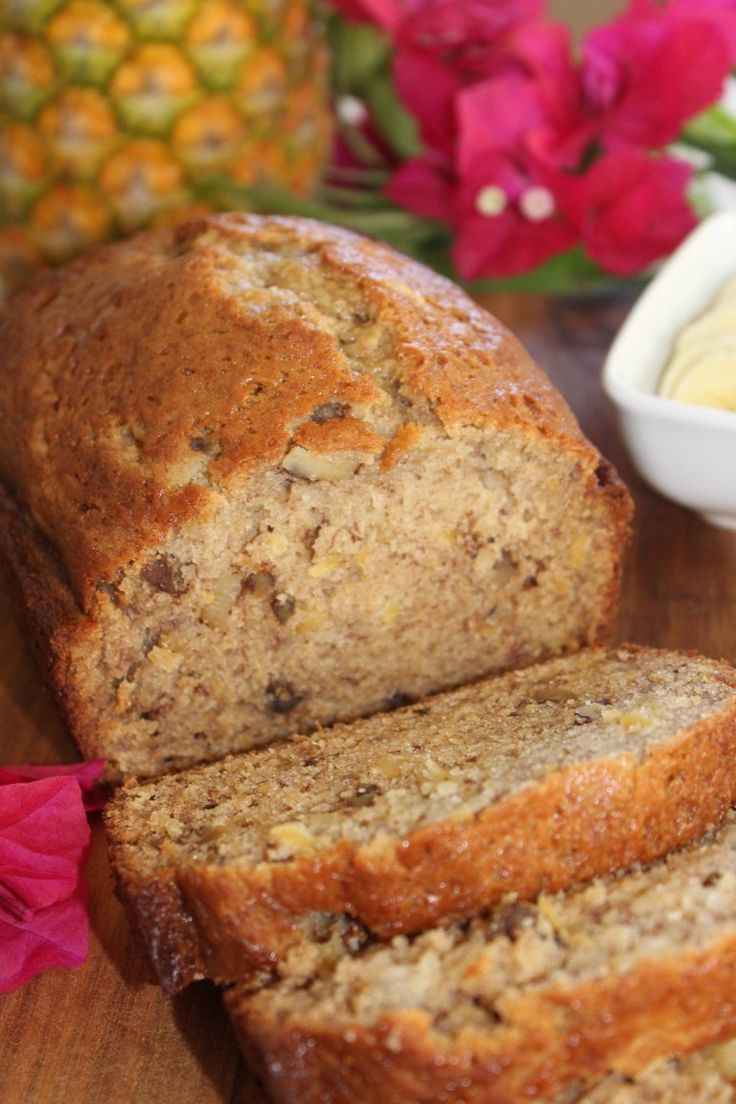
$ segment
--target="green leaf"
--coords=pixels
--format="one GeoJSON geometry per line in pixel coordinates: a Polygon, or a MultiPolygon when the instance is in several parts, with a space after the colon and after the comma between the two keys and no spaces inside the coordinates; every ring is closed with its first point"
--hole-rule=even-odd
{"type": "Polygon", "coordinates": [[[717,143],[710,143],[704,140],[693,142],[688,135],[688,145],[708,154],[711,160],[708,169],[732,178],[736,177],[736,144],[729,145],[717,143]]]}
{"type": "Polygon", "coordinates": [[[315,198],[298,197],[285,188],[273,185],[265,188],[239,186],[226,179],[212,179],[200,184],[196,190],[197,194],[223,209],[243,209],[262,213],[299,215],[346,227],[387,242],[404,251],[416,256],[420,254],[424,243],[437,236],[438,224],[415,216],[384,201],[380,207],[350,209],[315,198]]]}
{"type": "Polygon", "coordinates": [[[478,293],[493,290],[564,294],[598,290],[602,291],[631,286],[633,282],[606,272],[585,255],[581,247],[576,248],[553,257],[532,271],[516,277],[475,281],[467,286],[469,290],[478,293]]]}
{"type": "Polygon", "coordinates": [[[393,78],[388,73],[375,75],[366,92],[366,99],[372,110],[378,129],[399,157],[406,158],[415,156],[421,151],[422,145],[416,120],[403,106],[396,93],[393,78]]]}
{"type": "Polygon", "coordinates": [[[681,140],[688,144],[701,148],[701,143],[705,143],[707,149],[713,145],[721,146],[730,142],[736,144],[736,120],[720,106],[716,105],[689,122],[683,133],[681,140]]]}
{"type": "Polygon", "coordinates": [[[329,22],[328,33],[332,57],[332,81],[338,94],[349,94],[363,98],[376,75],[380,73],[388,73],[392,51],[389,38],[370,24],[348,22],[336,16],[329,22]]]}

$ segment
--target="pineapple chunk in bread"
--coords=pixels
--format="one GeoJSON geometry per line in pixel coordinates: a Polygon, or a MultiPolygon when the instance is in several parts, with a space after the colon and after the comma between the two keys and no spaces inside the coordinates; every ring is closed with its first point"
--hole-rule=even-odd
{"type": "Polygon", "coordinates": [[[204,972],[221,981],[264,972],[307,978],[335,942],[358,946],[368,930],[386,940],[397,932],[416,932],[444,920],[470,917],[512,893],[522,898],[564,887],[608,870],[650,860],[699,836],[736,802],[736,673],[731,666],[680,654],[626,647],[588,650],[430,698],[408,708],[275,745],[146,784],[122,788],[107,809],[106,822],[119,888],[143,934],[160,981],[172,990],[204,972]]]}
{"type": "Polygon", "coordinates": [[[499,669],[578,648],[601,637],[613,618],[631,503],[617,476],[581,434],[567,406],[511,335],[452,284],[380,244],[312,221],[246,215],[213,217],[102,248],[35,282],[0,319],[0,550],[65,717],[85,756],[107,758],[109,775],[154,775],[308,729],[378,711],[499,669]]]}
{"type": "Polygon", "coordinates": [[[535,904],[511,903],[484,918],[366,947],[355,955],[336,944],[311,979],[283,980],[255,994],[242,984],[226,991],[226,1001],[246,1053],[262,1077],[275,1104],[478,1104],[516,1104],[527,1099],[604,1102],[672,1101],[670,1097],[616,1094],[615,1077],[586,1097],[582,1091],[608,1075],[637,1078],[655,1060],[705,1047],[736,1035],[736,814],[730,814],[722,828],[704,841],[647,868],[603,878],[559,896],[542,895],[535,904]]]}

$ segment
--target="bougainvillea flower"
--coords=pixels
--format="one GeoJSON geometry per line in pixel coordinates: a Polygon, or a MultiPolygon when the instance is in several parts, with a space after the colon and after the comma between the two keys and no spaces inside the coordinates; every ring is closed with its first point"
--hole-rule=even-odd
{"type": "Polygon", "coordinates": [[[560,213],[554,193],[536,181],[528,162],[522,162],[502,152],[489,149],[468,164],[453,197],[452,219],[456,230],[453,259],[462,277],[471,280],[483,277],[509,277],[529,271],[553,256],[571,247],[577,241],[573,225],[560,213]]]}
{"type": "Polygon", "coordinates": [[[582,84],[582,110],[607,146],[623,142],[656,149],[674,140],[687,120],[716,100],[734,61],[729,29],[734,17],[719,12],[714,4],[710,12],[704,4],[698,12],[691,4],[663,5],[651,0],[632,0],[630,7],[622,16],[590,32],[583,43],[582,84]],[[693,63],[695,42],[697,46],[697,64],[693,63]]]}
{"type": "Polygon", "coordinates": [[[590,257],[608,271],[625,276],[640,272],[655,261],[669,254],[693,228],[698,220],[687,200],[686,190],[694,169],[686,163],[671,156],[652,156],[642,149],[628,148],[605,154],[584,174],[565,177],[555,191],[563,213],[576,228],[590,257]]]}
{"type": "Polygon", "coordinates": [[[27,763],[0,767],[0,786],[25,781],[32,781],[52,777],[75,777],[81,789],[84,807],[87,812],[97,811],[104,807],[108,791],[99,781],[105,763],[104,759],[96,761],[68,764],[39,765],[27,763]]]}
{"type": "Polygon", "coordinates": [[[539,170],[546,170],[546,160],[540,161],[527,137],[544,127],[546,118],[544,100],[535,81],[512,75],[469,88],[457,97],[457,146],[453,163],[428,154],[407,164],[392,180],[388,190],[393,200],[420,213],[446,218],[457,232],[452,257],[464,279],[513,276],[527,271],[574,244],[577,234],[539,170]]]}
{"type": "MultiPolygon", "coordinates": [[[[334,0],[334,6],[349,19],[372,22],[391,36],[394,43],[393,74],[399,94],[406,106],[419,122],[424,141],[432,147],[450,149],[452,142],[452,119],[453,97],[461,88],[522,63],[516,55],[513,34],[543,13],[544,0],[334,0]]],[[[541,33],[549,32],[552,25],[538,23],[541,33]]]]}
{"type": "Polygon", "coordinates": [[[670,0],[670,8],[676,15],[689,17],[706,15],[718,21],[718,25],[722,33],[727,36],[731,50],[732,65],[736,63],[736,0],[670,0]]]}
{"type": "Polygon", "coordinates": [[[547,122],[547,103],[541,83],[514,75],[479,84],[458,96],[458,144],[456,162],[459,179],[455,200],[455,223],[457,235],[453,256],[461,274],[468,279],[484,276],[511,276],[526,272],[575,243],[575,230],[563,214],[543,172],[547,163],[540,163],[530,136],[544,132],[547,122]]]}
{"type": "Polygon", "coordinates": [[[0,908],[0,993],[7,992],[24,984],[41,972],[52,967],[71,968],[82,965],[86,960],[88,952],[88,923],[84,885],[80,882],[70,896],[45,909],[33,913],[28,920],[22,921],[0,908]]]}
{"type": "Polygon", "coordinates": [[[67,766],[39,767],[29,764],[0,768],[0,993],[16,987],[50,966],[68,967],[82,964],[87,954],[88,932],[83,871],[90,845],[90,830],[86,818],[85,797],[90,807],[99,808],[104,794],[98,782],[103,762],[67,766]]]}
{"type": "Polygon", "coordinates": [[[471,87],[458,96],[456,104],[457,130],[457,163],[461,176],[476,159],[479,153],[489,148],[515,152],[518,157],[523,155],[526,137],[544,128],[546,123],[546,105],[538,82],[513,74],[505,78],[493,79],[471,87]]]}
{"type": "Polygon", "coordinates": [[[395,37],[401,35],[405,42],[422,39],[429,45],[446,47],[454,44],[463,46],[474,40],[479,44],[508,30],[513,24],[542,15],[546,0],[333,0],[333,6],[350,20],[371,22],[395,37]]]}
{"type": "Polygon", "coordinates": [[[454,175],[448,161],[431,150],[429,153],[407,160],[398,168],[385,189],[387,195],[400,205],[428,218],[445,219],[449,218],[453,201],[454,187],[454,175]]]}
{"type": "Polygon", "coordinates": [[[393,75],[400,99],[419,124],[420,134],[425,144],[435,150],[442,150],[450,154],[454,146],[455,136],[455,98],[462,85],[458,75],[442,61],[431,54],[416,50],[408,49],[397,52],[394,58],[393,75]]]}
{"type": "Polygon", "coordinates": [[[544,5],[534,0],[504,3],[500,0],[345,0],[337,5],[379,23],[394,41],[394,76],[401,99],[418,122],[425,147],[423,153],[397,168],[386,190],[392,200],[416,213],[446,222],[455,232],[453,258],[463,278],[504,277],[526,272],[580,241],[591,257],[608,270],[625,276],[637,273],[673,249],[697,221],[685,194],[692,169],[685,163],[660,151],[680,134],[685,123],[718,99],[725,79],[736,60],[736,0],[630,0],[622,15],[586,35],[579,62],[574,59],[568,29],[540,19],[544,5]]]}
{"type": "Polygon", "coordinates": [[[561,24],[519,21],[525,13],[518,7],[514,19],[489,18],[488,3],[480,5],[445,5],[452,16],[441,35],[433,27],[429,12],[404,24],[397,36],[393,67],[394,80],[402,101],[419,123],[424,141],[435,148],[449,150],[452,146],[454,134],[454,99],[462,90],[482,81],[505,74],[527,76],[537,74],[542,62],[551,79],[559,77],[559,62],[563,56],[569,69],[569,30],[561,24]],[[487,14],[484,22],[480,8],[487,14]]]}
{"type": "Polygon", "coordinates": [[[81,862],[89,843],[90,835],[83,806],[79,784],[72,778],[49,778],[34,782],[3,786],[0,792],[0,906],[20,919],[27,919],[31,914],[71,895],[78,882],[81,862]]]}
{"type": "Polygon", "coordinates": [[[395,34],[397,45],[431,51],[451,61],[458,50],[464,54],[474,51],[480,52],[486,47],[496,43],[516,26],[541,17],[545,5],[542,0],[442,0],[410,0],[399,5],[403,12],[395,34]]]}

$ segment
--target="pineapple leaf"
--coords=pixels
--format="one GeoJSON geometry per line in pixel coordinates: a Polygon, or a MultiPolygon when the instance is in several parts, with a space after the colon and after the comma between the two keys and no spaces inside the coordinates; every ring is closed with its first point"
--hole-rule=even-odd
{"type": "Polygon", "coordinates": [[[336,15],[329,21],[328,30],[332,56],[332,80],[336,91],[340,94],[364,98],[376,76],[381,73],[388,73],[391,54],[391,46],[388,38],[372,25],[365,23],[349,23],[336,15]]]}
{"type": "Polygon", "coordinates": [[[213,179],[198,185],[198,195],[223,209],[242,209],[266,213],[298,215],[336,224],[381,239],[414,256],[424,255],[424,251],[440,236],[449,236],[442,224],[421,218],[394,206],[383,197],[374,197],[373,207],[361,206],[348,209],[336,203],[328,202],[329,192],[324,200],[299,197],[283,187],[271,186],[264,188],[239,186],[226,179],[213,179]],[[380,205],[374,201],[380,199],[380,205]]]}
{"type": "Polygon", "coordinates": [[[366,94],[366,98],[380,132],[399,156],[403,159],[415,156],[421,151],[422,145],[416,120],[405,109],[398,98],[393,80],[387,72],[376,76],[366,94]]]}

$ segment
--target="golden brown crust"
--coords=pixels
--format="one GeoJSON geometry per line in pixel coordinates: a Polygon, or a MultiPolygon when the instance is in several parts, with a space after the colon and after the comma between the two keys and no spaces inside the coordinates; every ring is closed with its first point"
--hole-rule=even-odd
{"type": "MultiPolygon", "coordinates": [[[[84,707],[74,693],[75,680],[70,667],[72,650],[90,640],[94,631],[93,621],[83,616],[75,602],[63,567],[50,542],[29,526],[28,521],[0,485],[0,562],[9,585],[9,591],[16,617],[26,630],[26,637],[41,674],[69,731],[76,730],[75,718],[84,707]]],[[[82,746],[81,750],[93,757],[94,749],[82,746]]]]}
{"type": "Polygon", "coordinates": [[[373,453],[381,452],[386,444],[385,439],[358,419],[350,417],[343,417],[328,420],[322,423],[307,422],[298,427],[291,436],[292,442],[305,448],[322,453],[328,453],[344,451],[355,451],[373,453]]]}
{"type": "MultiPolygon", "coordinates": [[[[630,754],[578,763],[486,808],[472,819],[433,822],[404,838],[361,847],[344,839],[327,849],[285,862],[248,867],[192,865],[177,872],[187,916],[194,916],[208,975],[222,982],[274,967],[306,939],[298,921],[312,911],[350,914],[382,937],[423,930],[439,922],[470,917],[502,900],[511,889],[529,900],[541,890],[552,892],[602,873],[653,860],[693,840],[722,819],[736,799],[736,777],[730,766],[736,757],[736,706],[732,705],[652,751],[642,762],[630,754]]],[[[120,844],[121,834],[115,803],[107,814],[108,832],[120,844]]],[[[714,669],[730,686],[736,686],[736,672],[726,664],[714,669]]],[[[159,974],[165,988],[175,984],[169,975],[159,974]]]]}
{"type": "Polygon", "coordinates": [[[183,904],[180,891],[173,878],[158,878],[142,885],[137,885],[128,893],[119,894],[137,930],[146,932],[146,949],[156,977],[168,978],[166,991],[176,992],[198,978],[203,977],[205,968],[199,939],[191,918],[183,904]]]}
{"type": "Polygon", "coordinates": [[[626,487],[622,482],[613,464],[604,457],[599,456],[594,478],[599,492],[606,497],[611,512],[614,538],[619,554],[613,566],[605,598],[602,604],[599,621],[591,637],[590,643],[597,644],[604,643],[611,635],[617,615],[625,553],[631,538],[631,525],[634,509],[632,500],[626,487]]]}
{"type": "MultiPolygon", "coordinates": [[[[245,288],[253,301],[226,284],[240,250],[275,251],[318,269],[332,290],[360,300],[364,311],[356,325],[378,318],[393,336],[393,388],[429,405],[426,417],[438,419],[451,435],[468,427],[515,426],[530,434],[551,437],[590,462],[595,453],[582,436],[566,404],[511,335],[452,284],[385,247],[352,234],[305,220],[238,215],[218,216],[145,234],[119,245],[96,250],[57,273],[46,274],[18,298],[0,322],[0,475],[43,533],[52,534],[77,599],[87,611],[94,606],[95,587],[149,547],[164,540],[171,527],[205,512],[211,499],[261,466],[282,460],[296,424],[325,402],[369,407],[381,397],[376,377],[355,371],[335,337],[316,324],[308,309],[283,302],[263,310],[258,288],[245,288]],[[218,452],[209,458],[205,479],[190,476],[192,438],[216,432],[218,452]]],[[[623,535],[628,518],[619,484],[608,487],[623,535]]]]}
{"type": "Polygon", "coordinates": [[[241,989],[230,990],[225,996],[243,1051],[263,1079],[275,1104],[428,1104],[515,1104],[524,1099],[548,1099],[572,1082],[591,1083],[611,1071],[633,1076],[659,1056],[688,1053],[736,1034],[736,933],[732,932],[705,946],[662,959],[646,960],[629,972],[554,988],[549,986],[503,1002],[502,1020],[487,1033],[466,1031],[450,1037],[434,1029],[430,1016],[420,1011],[395,1013],[370,1026],[301,1022],[295,1017],[274,1021],[262,999],[241,989]]]}
{"type": "Polygon", "coordinates": [[[390,470],[409,449],[421,438],[421,427],[415,423],[408,422],[398,428],[387,445],[381,459],[381,470],[386,471],[390,470]]]}

